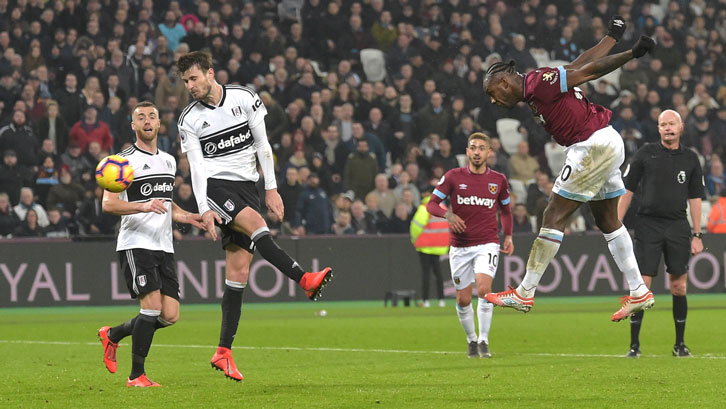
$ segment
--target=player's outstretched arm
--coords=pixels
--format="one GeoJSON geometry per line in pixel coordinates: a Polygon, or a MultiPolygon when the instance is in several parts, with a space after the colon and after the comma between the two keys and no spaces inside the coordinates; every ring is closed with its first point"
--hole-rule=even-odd
{"type": "Polygon", "coordinates": [[[599,43],[584,52],[569,64],[564,67],[567,69],[573,69],[578,68],[588,63],[608,55],[611,50],[614,46],[621,38],[626,28],[626,24],[624,18],[618,15],[614,15],[611,19],[608,26],[608,31],[607,35],[603,37],[599,43]]]}
{"type": "Polygon", "coordinates": [[[265,200],[267,206],[281,222],[284,217],[284,206],[281,197],[277,191],[277,187],[274,166],[273,153],[267,137],[264,123],[262,123],[251,129],[257,156],[264,178],[266,194],[265,200]]]}
{"type": "Polygon", "coordinates": [[[200,149],[187,150],[187,159],[189,160],[193,191],[197,202],[199,212],[202,218],[203,229],[210,234],[213,241],[217,240],[217,234],[215,226],[215,221],[221,224],[221,217],[214,211],[210,209],[207,200],[207,180],[203,156],[200,149]]]}
{"type": "Polygon", "coordinates": [[[616,54],[603,57],[575,69],[565,71],[568,89],[598,78],[611,72],[620,67],[633,58],[640,58],[655,47],[655,43],[653,39],[642,35],[638,41],[631,50],[616,54]]]}
{"type": "Polygon", "coordinates": [[[172,220],[178,223],[189,224],[201,230],[206,231],[206,227],[202,223],[202,216],[198,214],[191,213],[179,207],[176,203],[172,202],[172,220]]]}
{"type": "Polygon", "coordinates": [[[159,214],[166,213],[167,210],[162,201],[158,199],[153,199],[149,201],[141,203],[136,203],[124,201],[119,198],[120,193],[115,193],[105,190],[102,202],[102,210],[107,213],[119,216],[129,215],[139,213],[144,213],[153,212],[159,214]]]}

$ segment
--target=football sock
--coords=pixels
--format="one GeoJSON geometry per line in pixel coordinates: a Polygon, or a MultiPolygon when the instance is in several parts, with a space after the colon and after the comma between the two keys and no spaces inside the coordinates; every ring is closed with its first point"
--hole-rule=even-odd
{"type": "Polygon", "coordinates": [[[263,258],[275,266],[279,270],[288,277],[299,283],[305,271],[300,267],[298,263],[291,258],[285,251],[280,248],[272,238],[267,227],[262,227],[253,233],[251,237],[263,258]]]}
{"type": "Polygon", "coordinates": [[[684,343],[684,336],[686,324],[687,310],[688,309],[686,296],[676,296],[672,296],[673,302],[673,316],[675,324],[676,334],[676,339],[675,343],[678,344],[684,343]]]}
{"type": "Polygon", "coordinates": [[[644,284],[633,250],[633,245],[632,240],[625,226],[621,224],[621,227],[613,232],[603,234],[607,242],[608,247],[618,267],[625,276],[628,282],[631,296],[640,296],[646,293],[649,289],[644,284]]]}
{"type": "Polygon", "coordinates": [[[479,332],[478,343],[484,342],[489,344],[488,335],[490,330],[493,313],[494,305],[488,302],[483,298],[479,298],[478,301],[477,311],[477,315],[479,326],[479,332]]]}
{"type": "Polygon", "coordinates": [[[528,298],[534,296],[535,290],[544,272],[554,256],[555,256],[560,246],[564,233],[553,229],[542,228],[534,242],[530,253],[526,268],[526,273],[524,278],[517,289],[517,293],[521,296],[528,298]]]}
{"type": "Polygon", "coordinates": [[[461,307],[457,304],[456,306],[457,314],[467,337],[467,342],[477,341],[477,337],[475,332],[474,313],[471,304],[465,307],[461,307]]]}
{"type": "MultiPolygon", "coordinates": [[[[132,334],[133,330],[137,317],[135,317],[118,326],[110,329],[108,335],[109,340],[115,343],[119,342],[124,338],[132,334]]],[[[154,325],[155,329],[159,329],[167,327],[172,325],[175,323],[165,320],[160,315],[154,325]]]]}
{"type": "Polygon", "coordinates": [[[644,315],[644,311],[642,310],[630,316],[631,343],[631,347],[640,345],[639,340],[639,335],[644,315]]]}
{"type": "Polygon", "coordinates": [[[135,322],[132,337],[132,370],[129,379],[134,379],[144,373],[144,362],[150,348],[155,330],[155,325],[160,314],[160,310],[148,310],[142,309],[135,322]]]}
{"type": "Polygon", "coordinates": [[[221,306],[222,310],[222,322],[221,326],[219,347],[230,348],[234,340],[237,330],[241,314],[241,308],[244,288],[246,284],[226,280],[226,286],[222,300],[221,306]]]}
{"type": "Polygon", "coordinates": [[[109,340],[115,343],[119,342],[124,338],[132,334],[133,330],[137,317],[135,317],[115,327],[113,327],[109,330],[108,335],[109,340]]]}

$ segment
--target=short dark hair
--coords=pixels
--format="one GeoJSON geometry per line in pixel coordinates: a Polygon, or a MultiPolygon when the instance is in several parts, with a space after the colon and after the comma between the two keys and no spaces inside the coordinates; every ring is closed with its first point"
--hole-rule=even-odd
{"type": "Polygon", "coordinates": [[[147,101],[141,101],[135,105],[132,111],[132,115],[138,108],[145,107],[151,107],[158,112],[159,111],[158,109],[153,102],[147,101]]]}
{"type": "Polygon", "coordinates": [[[208,71],[212,66],[212,59],[211,54],[204,51],[194,51],[181,56],[178,60],[176,64],[180,74],[182,74],[195,66],[204,72],[208,71]]]}

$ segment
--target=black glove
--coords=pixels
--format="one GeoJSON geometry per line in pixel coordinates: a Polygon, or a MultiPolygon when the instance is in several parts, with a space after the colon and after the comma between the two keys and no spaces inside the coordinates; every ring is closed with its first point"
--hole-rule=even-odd
{"type": "Polygon", "coordinates": [[[624,18],[618,15],[614,15],[609,22],[607,35],[613,37],[617,42],[621,39],[626,28],[626,24],[624,18]]]}
{"type": "Polygon", "coordinates": [[[655,46],[655,42],[653,39],[646,36],[641,36],[637,43],[633,46],[632,50],[634,58],[639,58],[643,56],[647,53],[652,51],[655,46]]]}

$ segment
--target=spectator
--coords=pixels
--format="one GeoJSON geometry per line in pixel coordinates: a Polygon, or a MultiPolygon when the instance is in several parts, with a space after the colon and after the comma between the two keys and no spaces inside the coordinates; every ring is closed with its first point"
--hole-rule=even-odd
{"type": "Polygon", "coordinates": [[[91,196],[86,198],[79,208],[78,218],[81,235],[110,235],[114,234],[115,229],[120,217],[103,212],[102,205],[103,189],[99,187],[95,187],[91,196]]]}
{"type": "MultiPolygon", "coordinates": [[[[188,183],[181,183],[178,187],[174,197],[174,202],[182,209],[191,213],[198,213],[198,207],[193,193],[192,186],[188,183]]],[[[199,230],[190,224],[175,223],[173,233],[175,240],[181,240],[186,236],[197,235],[199,234],[199,230]]]]}
{"type": "Polygon", "coordinates": [[[51,187],[57,185],[59,182],[59,174],[58,167],[54,158],[52,155],[47,155],[42,158],[38,171],[35,176],[35,190],[38,197],[38,202],[42,205],[46,205],[46,201],[48,193],[51,187]]]}
{"type": "Polygon", "coordinates": [[[54,93],[57,97],[61,115],[67,123],[74,123],[80,119],[83,108],[88,102],[85,99],[83,95],[77,88],[78,84],[76,75],[73,73],[67,73],[65,79],[64,87],[54,93]]]}
{"type": "MultiPolygon", "coordinates": [[[[371,214],[366,213],[364,204],[360,199],[356,199],[351,205],[350,211],[351,215],[351,224],[356,234],[376,234],[377,230],[371,214]]],[[[0,201],[0,208],[2,203],[0,201]]]]}
{"type": "Polygon", "coordinates": [[[70,237],[70,232],[66,224],[66,220],[63,218],[59,209],[52,208],[48,210],[49,225],[44,228],[43,232],[46,237],[53,238],[66,238],[70,237]]]}
{"type": "Polygon", "coordinates": [[[389,190],[388,184],[388,180],[385,174],[381,173],[375,176],[375,187],[371,192],[377,199],[379,209],[389,218],[391,218],[398,199],[393,191],[389,190]]]}
{"type": "Polygon", "coordinates": [[[434,91],[431,95],[429,104],[422,108],[417,113],[417,123],[419,128],[425,130],[429,133],[435,133],[439,135],[446,135],[449,126],[450,116],[449,112],[443,107],[443,99],[440,93],[434,91]]]}
{"type": "Polygon", "coordinates": [[[59,183],[51,187],[48,193],[46,204],[48,209],[59,209],[62,213],[64,219],[69,220],[73,219],[80,204],[83,200],[85,190],[81,184],[73,180],[70,167],[67,165],[62,165],[60,169],[59,183]]]}
{"type": "Polygon", "coordinates": [[[393,214],[388,224],[388,233],[397,234],[403,234],[408,233],[411,219],[412,215],[408,210],[406,205],[402,203],[398,203],[395,207],[393,214]]]}
{"type": "Polygon", "coordinates": [[[709,197],[716,197],[717,194],[726,188],[726,172],[724,172],[724,167],[722,162],[715,154],[715,159],[711,160],[710,168],[708,173],[705,178],[705,185],[707,193],[709,197]]]}
{"type": "Polygon", "coordinates": [[[511,156],[509,160],[510,179],[518,180],[526,184],[535,177],[535,172],[540,169],[538,161],[529,155],[529,144],[525,141],[521,141],[517,147],[517,153],[511,156]]]}
{"type": "Polygon", "coordinates": [[[26,212],[26,217],[21,221],[19,226],[16,229],[14,235],[16,237],[42,237],[45,235],[45,231],[43,227],[39,223],[39,219],[38,215],[34,209],[28,209],[26,212]]]}
{"type": "Polygon", "coordinates": [[[58,103],[52,100],[48,100],[46,103],[46,115],[38,121],[38,134],[43,137],[51,139],[55,145],[56,149],[56,153],[60,153],[65,152],[69,142],[68,127],[64,119],[58,114],[60,113],[58,103]]]}
{"type": "Polygon", "coordinates": [[[333,221],[333,216],[331,204],[326,194],[319,186],[320,181],[318,175],[314,173],[310,173],[307,186],[301,193],[296,206],[295,216],[294,231],[295,235],[307,235],[330,234],[333,221]]]}
{"type": "Polygon", "coordinates": [[[0,192],[0,238],[10,238],[19,225],[20,221],[17,216],[11,208],[8,194],[4,192],[0,192]]]}
{"type": "Polygon", "coordinates": [[[171,51],[176,52],[182,39],[186,37],[187,33],[183,26],[178,21],[177,16],[173,11],[169,10],[164,13],[164,21],[158,25],[158,31],[168,40],[168,46],[171,51]]]}
{"type": "Polygon", "coordinates": [[[350,212],[342,211],[337,214],[336,221],[332,228],[333,234],[338,235],[355,235],[356,231],[351,222],[352,217],[350,212]]]}
{"type": "Polygon", "coordinates": [[[11,204],[19,203],[21,187],[31,185],[33,175],[31,170],[27,167],[18,163],[16,154],[14,150],[6,150],[3,155],[3,163],[0,167],[0,192],[7,193],[11,204]]]}
{"type": "Polygon", "coordinates": [[[24,166],[31,168],[37,167],[38,163],[38,151],[40,147],[40,141],[31,127],[26,123],[26,113],[20,110],[14,110],[11,123],[1,128],[0,129],[0,151],[13,150],[17,156],[18,163],[24,166]]]}
{"type": "Polygon", "coordinates": [[[304,188],[299,182],[298,169],[292,166],[287,168],[285,175],[285,179],[278,187],[278,192],[281,197],[285,211],[284,216],[283,223],[287,223],[289,227],[295,222],[295,213],[298,200],[304,188]]]}
{"type": "Polygon", "coordinates": [[[526,206],[521,203],[516,203],[513,209],[513,233],[526,233],[530,234],[534,232],[533,231],[527,212],[526,206]]]}
{"type": "Polygon", "coordinates": [[[13,209],[17,217],[20,221],[24,221],[29,210],[33,210],[38,224],[42,227],[48,226],[48,217],[44,208],[39,204],[35,202],[34,193],[32,189],[28,187],[22,187],[20,194],[20,200],[19,204],[13,207],[13,209]]]}
{"type": "Polygon", "coordinates": [[[89,143],[94,142],[98,142],[103,151],[109,151],[113,146],[113,138],[107,124],[97,119],[97,111],[94,106],[90,105],[85,110],[83,120],[80,120],[73,125],[69,133],[71,141],[76,143],[80,146],[82,150],[87,151],[89,143]]]}
{"type": "Polygon", "coordinates": [[[369,152],[368,143],[366,139],[361,138],[356,140],[356,151],[350,154],[346,162],[344,171],[343,184],[345,190],[353,190],[356,197],[363,197],[375,187],[375,178],[378,171],[378,163],[374,155],[369,152]]]}

